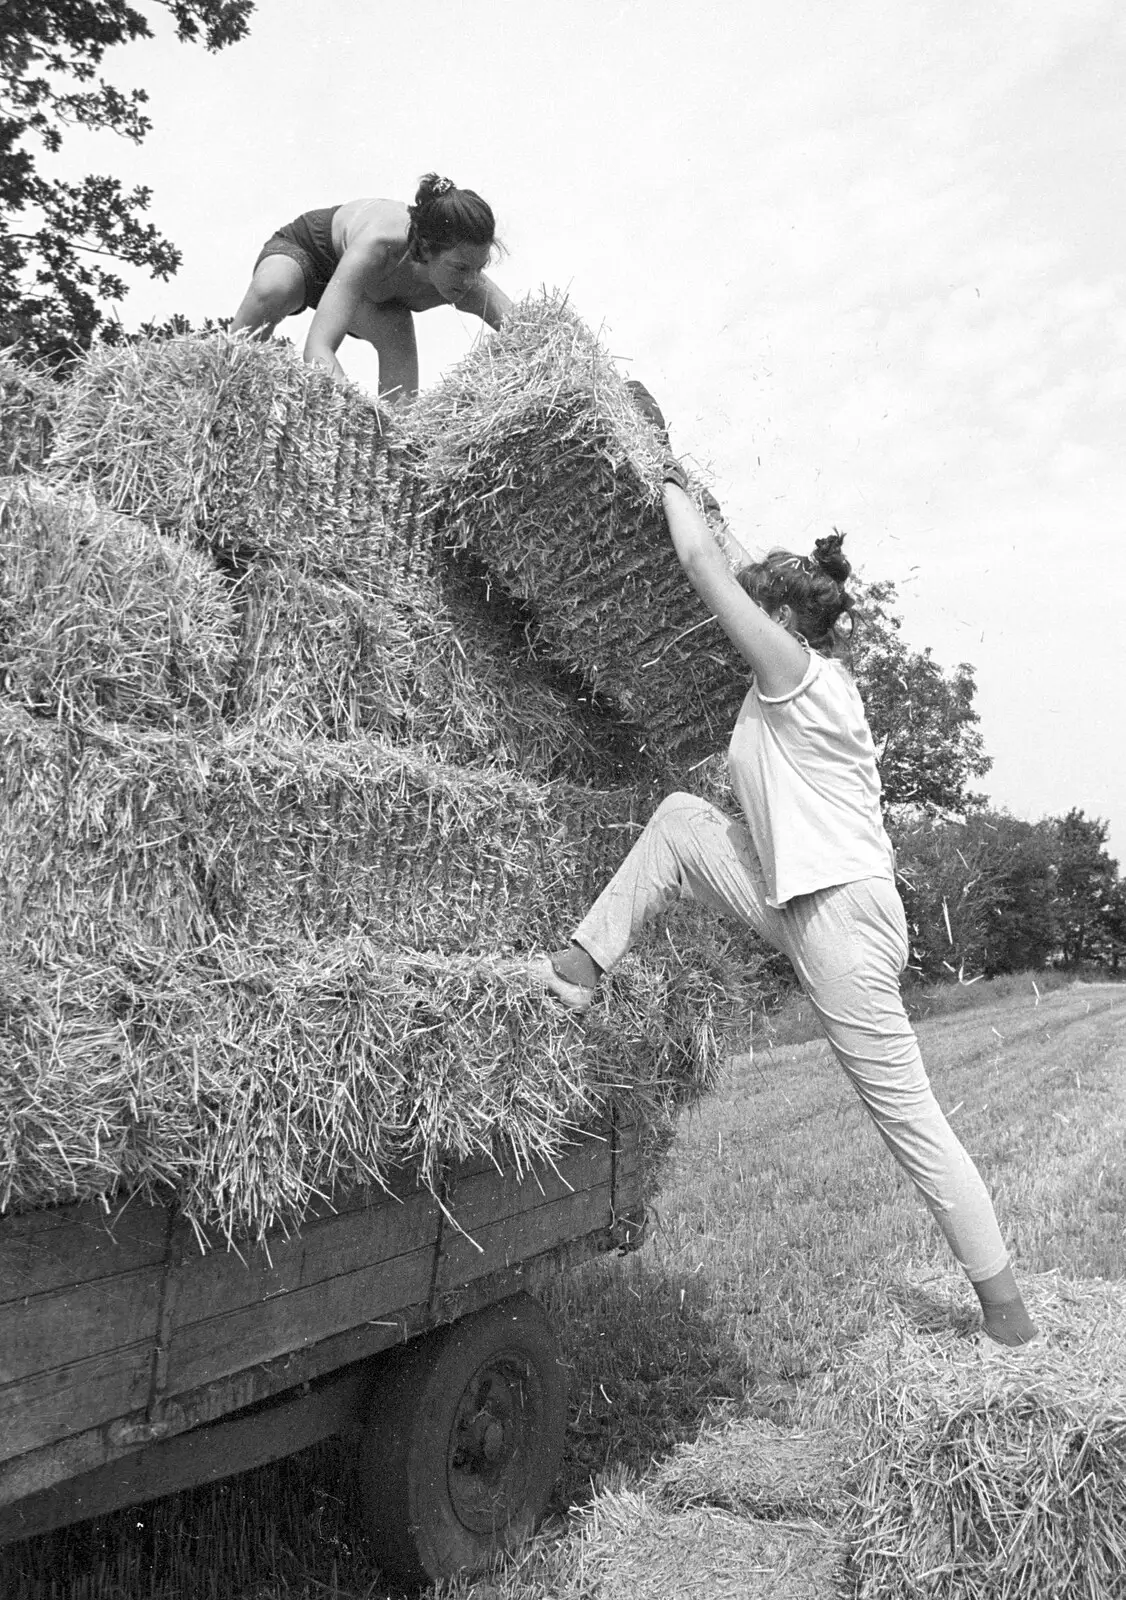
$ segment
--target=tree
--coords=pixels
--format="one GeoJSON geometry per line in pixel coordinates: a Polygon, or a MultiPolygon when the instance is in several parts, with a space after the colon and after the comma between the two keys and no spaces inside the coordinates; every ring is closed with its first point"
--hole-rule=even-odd
{"type": "Polygon", "coordinates": [[[973,666],[963,662],[949,675],[933,660],[929,648],[920,653],[910,651],[900,637],[901,621],[893,612],[896,595],[894,584],[883,582],[853,588],[859,595],[859,619],[852,663],[877,747],[885,806],[911,804],[961,814],[984,803],[984,797],[970,789],[969,784],[989,771],[991,761],[984,751],[973,701],[976,689],[973,666]]]}
{"type": "Polygon", "coordinates": [[[983,967],[987,976],[1045,968],[1058,948],[1056,885],[1050,829],[1042,822],[1030,823],[1003,813],[979,812],[966,820],[969,831],[989,834],[988,871],[990,897],[984,930],[983,967]]]}
{"type": "Polygon", "coordinates": [[[1045,824],[1032,824],[999,812],[979,809],[960,822],[917,813],[889,819],[910,935],[912,970],[929,982],[958,977],[964,980],[1045,967],[1056,947],[1054,910],[1055,872],[1051,859],[1051,836],[1045,824]]]}
{"type": "MultiPolygon", "coordinates": [[[[4,0],[0,10],[0,343],[58,364],[90,344],[104,320],[103,303],[122,300],[127,288],[113,267],[126,264],[149,269],[151,276],[166,279],[177,271],[181,253],[143,218],[152,193],[142,186],[126,194],[116,177],[92,174],[75,183],[43,175],[36,161],[42,152],[57,153],[69,124],[108,130],[139,143],[152,126],[143,109],[148,99],[143,89],[120,90],[97,75],[99,66],[109,48],[152,36],[146,18],[123,0],[4,0]]],[[[178,39],[216,50],[244,38],[255,0],[154,0],[174,16],[178,39]]]]}
{"type": "Polygon", "coordinates": [[[1120,888],[1117,863],[1104,849],[1108,828],[1107,822],[1087,818],[1081,809],[1072,808],[1064,817],[1048,819],[1046,825],[1050,831],[1053,862],[1056,870],[1055,898],[1060,949],[1065,966],[1074,966],[1086,961],[1112,961],[1120,910],[1120,888]]]}
{"type": "Polygon", "coordinates": [[[1113,885],[1103,919],[1105,939],[1105,952],[1101,958],[1112,973],[1118,973],[1122,959],[1126,954],[1126,885],[1120,880],[1113,885]]]}

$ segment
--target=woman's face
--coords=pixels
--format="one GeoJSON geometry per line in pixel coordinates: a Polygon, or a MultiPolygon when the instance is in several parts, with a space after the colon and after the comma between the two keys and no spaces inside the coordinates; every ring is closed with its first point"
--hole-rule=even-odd
{"type": "Polygon", "coordinates": [[[489,246],[460,243],[445,250],[428,252],[424,263],[431,283],[446,301],[455,304],[476,284],[489,259],[489,246]]]}

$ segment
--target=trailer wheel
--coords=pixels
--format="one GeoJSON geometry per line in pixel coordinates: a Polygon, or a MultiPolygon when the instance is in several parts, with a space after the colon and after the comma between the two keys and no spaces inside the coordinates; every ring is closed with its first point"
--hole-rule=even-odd
{"type": "Polygon", "coordinates": [[[379,1362],[362,1437],[362,1494],[367,1525],[377,1543],[380,1565],[390,1580],[412,1586],[486,1565],[496,1552],[525,1538],[542,1515],[561,1462],[566,1409],[566,1384],[555,1338],[541,1305],[527,1294],[518,1294],[400,1347],[379,1362]]]}

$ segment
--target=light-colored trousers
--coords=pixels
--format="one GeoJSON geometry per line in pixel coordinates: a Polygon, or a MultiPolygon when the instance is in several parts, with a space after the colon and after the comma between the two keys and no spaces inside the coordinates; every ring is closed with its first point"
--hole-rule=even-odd
{"type": "Polygon", "coordinates": [[[780,909],[767,905],[764,875],[746,827],[699,797],[677,792],[662,801],[627,857],[572,936],[605,971],[614,968],[648,918],[685,896],[745,923],[790,960],[837,1057],[892,1154],[918,1190],[971,1282],[979,1282],[1003,1270],[1008,1259],[988,1191],[934,1097],[900,993],[899,978],[909,954],[903,905],[892,881],[872,878],[795,897],[780,909]]]}

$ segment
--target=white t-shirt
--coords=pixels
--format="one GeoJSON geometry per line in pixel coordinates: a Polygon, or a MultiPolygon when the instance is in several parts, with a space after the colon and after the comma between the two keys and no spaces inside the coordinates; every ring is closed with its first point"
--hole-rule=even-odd
{"type": "Polygon", "coordinates": [[[779,908],[796,895],[872,877],[894,880],[894,855],[882,821],[879,802],[881,790],[873,741],[856,686],[842,664],[811,651],[808,668],[799,686],[782,697],[763,696],[753,684],[741,707],[728,751],[729,773],[765,873],[768,904],[779,908]]]}

